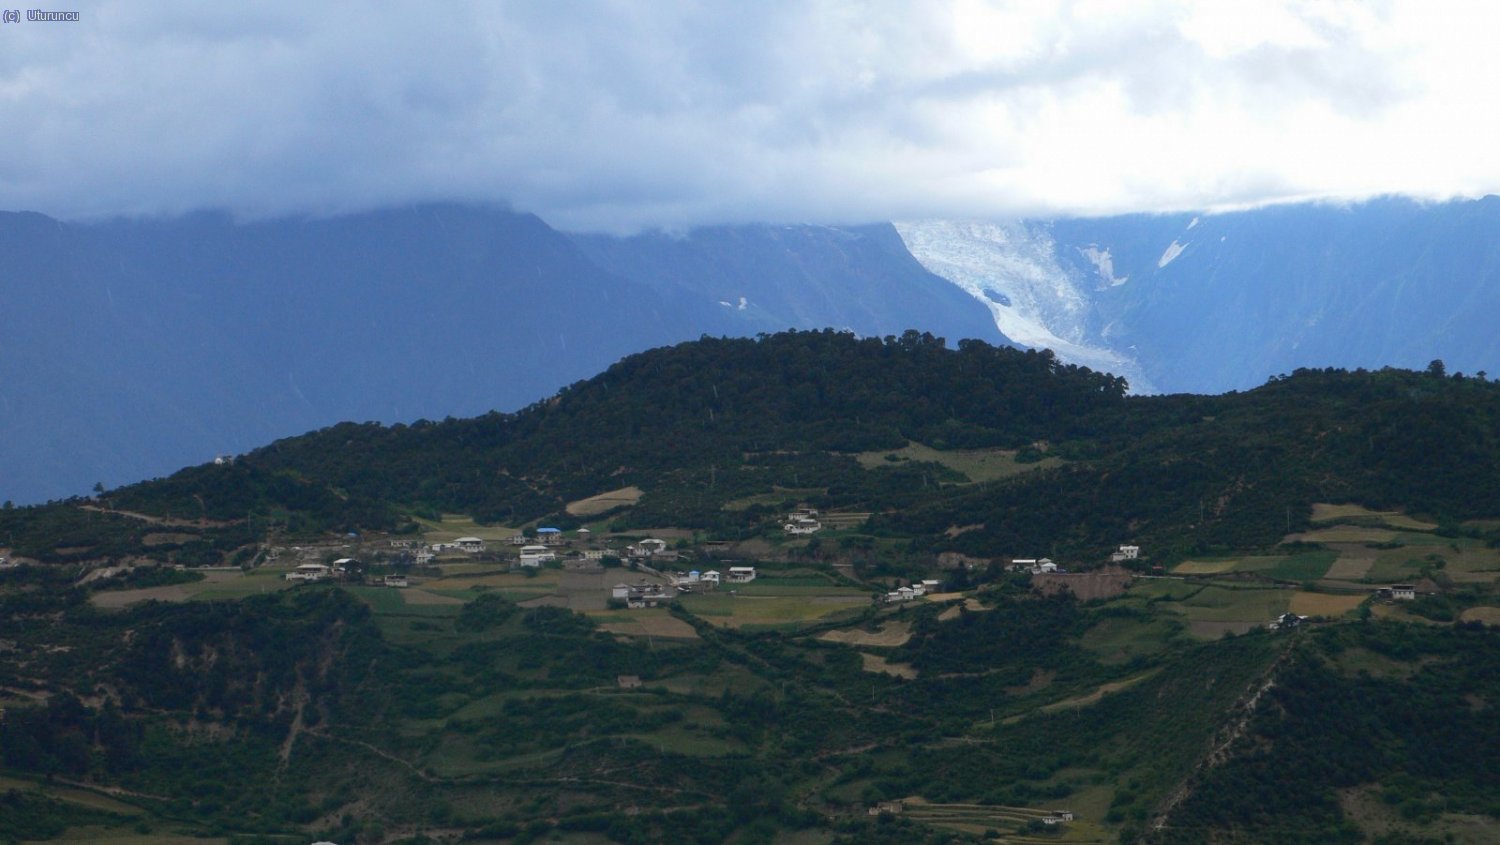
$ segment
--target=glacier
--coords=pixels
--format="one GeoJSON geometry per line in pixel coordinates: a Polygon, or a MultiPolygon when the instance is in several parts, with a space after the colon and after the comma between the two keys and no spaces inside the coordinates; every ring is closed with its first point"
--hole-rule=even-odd
{"type": "Polygon", "coordinates": [[[1135,393],[1157,392],[1139,364],[1130,354],[1110,347],[1101,333],[1098,316],[1091,303],[1090,288],[1122,285],[1129,277],[1115,277],[1110,250],[1091,247],[1077,251],[1094,268],[1098,281],[1059,260],[1058,249],[1045,224],[1016,221],[1012,222],[920,220],[893,223],[911,255],[928,271],[957,285],[988,307],[1000,332],[1015,342],[1026,347],[1051,349],[1060,360],[1126,377],[1135,393]]]}

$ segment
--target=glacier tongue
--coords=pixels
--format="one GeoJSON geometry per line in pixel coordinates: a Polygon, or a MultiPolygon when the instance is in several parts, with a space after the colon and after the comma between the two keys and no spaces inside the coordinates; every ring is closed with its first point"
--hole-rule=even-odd
{"type": "MultiPolygon", "coordinates": [[[[1127,377],[1134,393],[1155,392],[1134,359],[1110,348],[1092,328],[1092,311],[1087,282],[1058,262],[1055,243],[1045,227],[1023,222],[994,222],[930,220],[893,223],[910,253],[930,272],[953,283],[986,304],[1002,334],[1027,347],[1051,349],[1061,360],[1127,377]]],[[[1114,285],[1125,281],[1113,279],[1111,269],[1091,255],[1090,260],[1114,285]]],[[[1108,258],[1107,249],[1099,257],[1108,258]]]]}

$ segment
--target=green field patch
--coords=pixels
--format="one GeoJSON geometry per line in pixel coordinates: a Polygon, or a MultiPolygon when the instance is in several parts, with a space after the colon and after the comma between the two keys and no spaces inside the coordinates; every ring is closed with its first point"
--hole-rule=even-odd
{"type": "Polygon", "coordinates": [[[979,482],[1000,480],[1040,469],[1046,469],[1062,465],[1063,461],[1057,458],[1045,458],[1039,462],[1024,463],[1016,460],[1017,451],[1012,450],[982,449],[938,450],[925,445],[913,442],[900,449],[858,453],[856,458],[866,470],[895,465],[907,461],[936,463],[963,475],[971,482],[979,482]]]}
{"type": "Polygon", "coordinates": [[[794,508],[798,502],[826,494],[826,488],[792,488],[774,487],[771,492],[751,495],[726,502],[721,508],[730,511],[743,511],[755,506],[781,507],[791,503],[794,508]]]}
{"type": "Polygon", "coordinates": [[[1101,662],[1107,665],[1115,665],[1128,662],[1134,658],[1153,655],[1162,651],[1171,639],[1180,633],[1181,626],[1166,618],[1106,617],[1085,631],[1078,641],[1081,646],[1096,654],[1101,662]]]}
{"type": "Polygon", "coordinates": [[[1180,575],[1213,575],[1227,573],[1235,570],[1242,562],[1243,558],[1236,557],[1232,558],[1210,559],[1197,559],[1184,561],[1171,569],[1172,573],[1180,575]]]}
{"type": "Polygon", "coordinates": [[[480,525],[470,516],[459,514],[443,514],[440,522],[417,518],[416,522],[423,526],[423,538],[429,542],[449,542],[460,537],[473,536],[489,542],[505,541],[519,532],[519,529],[498,525],[480,525]]]}
{"type": "Polygon", "coordinates": [[[1325,550],[1315,550],[1286,556],[1246,557],[1236,571],[1254,573],[1270,579],[1281,581],[1309,581],[1322,578],[1338,556],[1336,552],[1325,550]]]}
{"type": "Polygon", "coordinates": [[[1360,525],[1374,525],[1421,531],[1429,531],[1438,528],[1436,524],[1418,520],[1398,511],[1375,511],[1356,504],[1340,504],[1316,503],[1312,505],[1311,523],[1346,523],[1360,525]]]}
{"type": "Polygon", "coordinates": [[[1335,525],[1330,527],[1316,529],[1309,531],[1287,535],[1285,542],[1326,543],[1387,543],[1395,541],[1400,532],[1387,528],[1346,525],[1335,525]]]}

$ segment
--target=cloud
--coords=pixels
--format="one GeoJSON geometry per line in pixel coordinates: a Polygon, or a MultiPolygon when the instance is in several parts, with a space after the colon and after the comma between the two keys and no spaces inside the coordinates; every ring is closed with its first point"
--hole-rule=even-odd
{"type": "Polygon", "coordinates": [[[1491,106],[1500,60],[1485,42],[1500,14],[1479,2],[1115,2],[702,3],[298,4],[270,1],[235,9],[182,2],[83,4],[80,22],[0,24],[0,207],[75,216],[170,213],[213,206],[247,215],[332,212],[435,199],[507,201],[567,228],[616,230],[754,220],[846,222],[921,216],[1012,216],[1207,208],[1311,197],[1353,198],[1386,192],[1431,197],[1480,194],[1500,188],[1500,111],[1491,106]]]}

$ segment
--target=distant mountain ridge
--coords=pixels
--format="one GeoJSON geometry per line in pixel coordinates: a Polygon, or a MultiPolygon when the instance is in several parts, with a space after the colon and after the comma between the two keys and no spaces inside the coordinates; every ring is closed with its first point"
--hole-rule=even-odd
{"type": "Polygon", "coordinates": [[[409,421],[517,409],[596,372],[629,353],[707,335],[735,335],[834,325],[862,334],[897,334],[912,326],[947,336],[1004,341],[979,305],[916,265],[889,226],[842,230],[820,227],[753,227],[713,230],[681,240],[571,238],[535,217],[489,206],[428,205],[323,219],[297,218],[238,223],[223,214],[201,213],[178,218],[66,223],[28,212],[0,216],[0,501],[24,503],[81,494],[98,481],[112,487],[344,420],[409,421]],[[602,259],[619,261],[621,273],[600,265],[602,259]]]}

